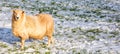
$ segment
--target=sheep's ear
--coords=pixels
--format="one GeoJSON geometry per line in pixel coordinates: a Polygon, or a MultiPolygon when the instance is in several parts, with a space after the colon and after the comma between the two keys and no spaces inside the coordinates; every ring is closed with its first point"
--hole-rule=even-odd
{"type": "Polygon", "coordinates": [[[13,13],[15,13],[15,10],[12,10],[13,13]]]}
{"type": "Polygon", "coordinates": [[[22,11],[22,14],[24,14],[24,11],[22,11]]]}

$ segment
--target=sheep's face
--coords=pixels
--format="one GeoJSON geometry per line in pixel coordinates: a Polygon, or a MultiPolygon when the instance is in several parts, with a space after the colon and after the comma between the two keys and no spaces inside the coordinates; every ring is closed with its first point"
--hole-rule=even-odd
{"type": "Polygon", "coordinates": [[[25,16],[24,11],[20,10],[13,10],[13,14],[12,19],[15,21],[20,21],[24,19],[24,14],[25,16]]]}

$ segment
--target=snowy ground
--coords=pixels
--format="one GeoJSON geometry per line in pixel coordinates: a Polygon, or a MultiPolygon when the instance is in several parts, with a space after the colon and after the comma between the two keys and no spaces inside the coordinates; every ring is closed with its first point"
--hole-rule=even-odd
{"type": "Polygon", "coordinates": [[[28,0],[0,0],[0,54],[17,54],[15,53],[21,54],[25,53],[26,54],[40,54],[38,53],[45,54],[120,54],[120,0],[28,0]],[[55,22],[55,33],[54,31],[55,44],[53,45],[49,48],[45,46],[47,42],[47,38],[45,36],[44,40],[40,41],[36,40],[27,40],[25,43],[25,50],[19,50],[20,45],[19,40],[20,42],[19,38],[14,37],[11,31],[11,17],[12,11],[10,10],[17,8],[15,9],[19,8],[25,10],[26,13],[29,14],[35,15],[35,14],[43,12],[46,13],[52,14],[54,18],[55,22]]]}

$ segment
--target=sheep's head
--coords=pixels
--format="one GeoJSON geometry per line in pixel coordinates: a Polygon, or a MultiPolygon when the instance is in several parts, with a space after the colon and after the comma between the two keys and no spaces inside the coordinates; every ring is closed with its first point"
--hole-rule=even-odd
{"type": "Polygon", "coordinates": [[[13,11],[12,20],[15,21],[23,21],[25,17],[25,14],[23,10],[20,10],[16,9],[14,10],[13,11]]]}

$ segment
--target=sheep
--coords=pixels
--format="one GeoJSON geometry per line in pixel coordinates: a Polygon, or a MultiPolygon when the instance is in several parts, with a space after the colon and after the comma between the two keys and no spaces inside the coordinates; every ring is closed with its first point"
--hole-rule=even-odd
{"type": "Polygon", "coordinates": [[[22,50],[23,48],[24,50],[24,46],[25,40],[26,40],[30,38],[37,39],[38,40],[42,40],[46,35],[48,38],[48,45],[49,47],[52,42],[53,44],[53,35],[52,37],[54,30],[54,20],[51,15],[43,13],[34,15],[26,15],[25,11],[19,9],[15,9],[13,10],[12,19],[12,32],[14,35],[15,36],[19,38],[20,38],[21,45],[20,45],[22,50]]]}

